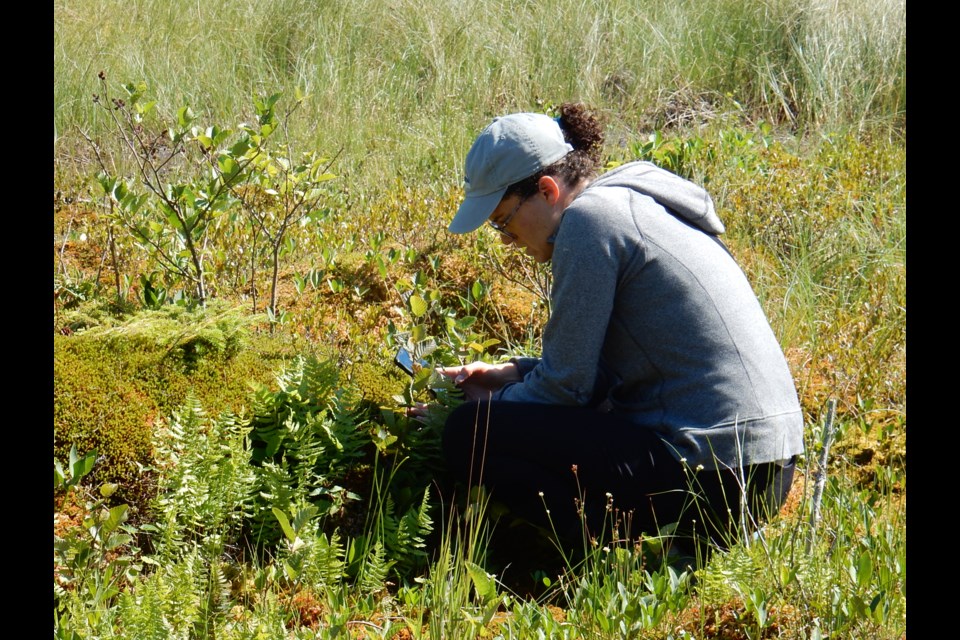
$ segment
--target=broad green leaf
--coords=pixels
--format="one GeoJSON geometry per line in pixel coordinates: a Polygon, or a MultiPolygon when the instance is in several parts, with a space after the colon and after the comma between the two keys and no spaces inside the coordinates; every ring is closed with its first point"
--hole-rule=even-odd
{"type": "Polygon", "coordinates": [[[59,460],[54,459],[54,487],[59,488],[67,483],[65,472],[63,467],[59,460]]]}
{"type": "Polygon", "coordinates": [[[110,193],[113,198],[120,202],[122,202],[128,193],[128,186],[121,180],[115,179],[111,181],[111,189],[110,193]]]}
{"type": "Polygon", "coordinates": [[[468,561],[464,562],[477,594],[485,604],[497,598],[497,594],[496,583],[492,575],[487,573],[478,565],[468,561]]]}
{"type": "Polygon", "coordinates": [[[857,575],[856,575],[858,587],[861,589],[866,589],[872,579],[873,573],[873,563],[869,552],[865,551],[858,557],[857,575]]]}
{"type": "Polygon", "coordinates": [[[234,177],[239,172],[240,168],[238,163],[234,159],[227,155],[220,155],[218,158],[218,166],[224,177],[228,179],[234,177]]]}
{"type": "Polygon", "coordinates": [[[462,330],[467,329],[477,322],[477,316],[464,316],[456,321],[457,328],[462,330]]]}
{"type": "Polygon", "coordinates": [[[244,135],[229,149],[229,153],[235,157],[240,157],[247,153],[247,151],[252,147],[249,135],[244,135]]]}
{"type": "Polygon", "coordinates": [[[414,294],[409,298],[410,307],[412,315],[416,318],[423,316],[426,312],[428,308],[428,304],[421,296],[414,294]]]}
{"type": "Polygon", "coordinates": [[[114,533],[108,537],[104,544],[104,550],[111,550],[130,543],[134,540],[131,535],[124,533],[114,533]]]}
{"type": "Polygon", "coordinates": [[[214,127],[216,134],[213,138],[215,146],[218,146],[224,143],[224,142],[233,132],[228,129],[221,129],[214,127]]]}
{"type": "Polygon", "coordinates": [[[128,505],[122,504],[110,509],[107,519],[101,524],[100,531],[101,535],[108,534],[112,532],[126,519],[129,507],[128,505]]]}
{"type": "Polygon", "coordinates": [[[187,106],[184,106],[179,109],[177,113],[177,119],[178,125],[182,128],[187,128],[195,119],[195,115],[191,108],[187,106]]]}
{"type": "Polygon", "coordinates": [[[90,452],[83,456],[75,456],[75,449],[71,449],[71,469],[72,479],[74,483],[81,478],[88,474],[92,469],[95,463],[97,454],[95,450],[90,452]]]}
{"type": "Polygon", "coordinates": [[[108,195],[112,195],[117,179],[101,171],[97,173],[96,179],[104,193],[108,195]]]}
{"type": "Polygon", "coordinates": [[[192,209],[188,209],[185,213],[183,224],[183,229],[192,231],[196,226],[200,214],[192,209]]]}
{"type": "Polygon", "coordinates": [[[284,562],[284,571],[289,580],[296,581],[300,573],[297,567],[292,564],[289,559],[284,562]]]}
{"type": "Polygon", "coordinates": [[[360,559],[366,546],[366,536],[361,535],[351,539],[346,557],[347,563],[352,563],[360,559]]]}
{"type": "Polygon", "coordinates": [[[125,83],[122,85],[128,96],[128,100],[134,102],[138,100],[142,94],[147,90],[146,82],[142,81],[137,83],[125,83]]]}
{"type": "MultiPolygon", "coordinates": [[[[96,600],[100,602],[105,602],[115,597],[119,592],[119,586],[115,584],[111,583],[106,585],[97,596],[96,600]]],[[[107,580],[107,576],[105,576],[105,581],[107,580]]]]}
{"type": "Polygon", "coordinates": [[[129,193],[119,201],[123,210],[130,213],[135,213],[148,201],[148,195],[146,194],[137,195],[133,193],[129,193]]]}
{"type": "Polygon", "coordinates": [[[415,343],[419,343],[427,337],[427,327],[422,324],[418,324],[413,327],[410,332],[410,336],[411,340],[415,343]]]}
{"type": "Polygon", "coordinates": [[[272,507],[271,509],[278,521],[285,535],[290,542],[296,541],[296,534],[291,525],[285,513],[276,507],[272,507]]]}
{"type": "Polygon", "coordinates": [[[868,606],[871,613],[872,618],[878,625],[882,625],[886,616],[884,604],[887,600],[885,592],[881,591],[872,599],[868,606]]]}

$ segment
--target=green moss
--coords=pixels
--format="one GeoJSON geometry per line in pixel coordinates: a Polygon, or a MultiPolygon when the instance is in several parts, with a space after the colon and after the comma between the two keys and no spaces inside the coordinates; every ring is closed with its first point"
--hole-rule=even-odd
{"type": "Polygon", "coordinates": [[[410,380],[392,366],[363,362],[352,364],[348,372],[348,378],[352,387],[356,389],[365,403],[369,403],[372,408],[396,406],[397,402],[392,397],[402,394],[406,385],[410,380]]]}
{"type": "Polygon", "coordinates": [[[134,494],[141,493],[145,479],[139,471],[141,465],[150,465],[152,449],[151,440],[152,427],[159,411],[158,402],[141,383],[129,374],[130,366],[124,362],[123,356],[101,342],[80,338],[56,336],[54,342],[54,456],[65,461],[73,444],[82,453],[96,450],[100,456],[89,479],[91,483],[115,482],[121,485],[120,497],[136,502],[134,494]]]}
{"type": "Polygon", "coordinates": [[[97,450],[98,461],[88,479],[91,485],[113,481],[121,486],[114,499],[143,508],[152,497],[150,469],[153,461],[152,441],[155,425],[183,405],[191,393],[209,413],[242,412],[248,404],[253,383],[270,384],[287,356],[289,347],[284,340],[261,335],[244,342],[245,348],[186,351],[170,348],[170,343],[162,340],[151,342],[140,333],[130,331],[115,333],[111,331],[54,336],[54,457],[65,461],[73,444],[81,453],[97,450]]]}

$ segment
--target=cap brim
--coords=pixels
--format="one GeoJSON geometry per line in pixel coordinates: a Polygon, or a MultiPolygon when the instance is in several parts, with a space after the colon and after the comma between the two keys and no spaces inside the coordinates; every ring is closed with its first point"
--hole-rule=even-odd
{"type": "Polygon", "coordinates": [[[466,196],[460,205],[456,214],[448,227],[448,231],[459,234],[472,232],[482,226],[496,208],[506,192],[506,188],[481,196],[466,196]]]}

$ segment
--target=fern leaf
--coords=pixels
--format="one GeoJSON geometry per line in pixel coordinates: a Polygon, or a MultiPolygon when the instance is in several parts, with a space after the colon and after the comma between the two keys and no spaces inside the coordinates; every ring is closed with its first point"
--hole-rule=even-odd
{"type": "Polygon", "coordinates": [[[375,544],[371,552],[365,560],[361,572],[360,586],[362,590],[369,593],[374,593],[383,590],[386,586],[386,579],[394,562],[386,558],[386,549],[379,539],[375,544]]]}

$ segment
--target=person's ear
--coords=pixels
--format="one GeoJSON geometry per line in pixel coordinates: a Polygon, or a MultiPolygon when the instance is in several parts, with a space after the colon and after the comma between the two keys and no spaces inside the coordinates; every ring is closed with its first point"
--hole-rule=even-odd
{"type": "Polygon", "coordinates": [[[559,184],[555,178],[551,176],[542,176],[538,181],[538,188],[540,193],[546,200],[548,204],[553,205],[560,200],[561,189],[559,184]]]}

